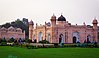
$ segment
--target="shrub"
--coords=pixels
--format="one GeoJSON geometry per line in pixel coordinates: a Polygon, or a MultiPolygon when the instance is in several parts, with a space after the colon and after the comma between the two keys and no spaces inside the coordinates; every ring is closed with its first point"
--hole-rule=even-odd
{"type": "Polygon", "coordinates": [[[12,41],[13,43],[15,39],[13,37],[9,39],[8,42],[12,43],[12,41]]]}
{"type": "Polygon", "coordinates": [[[7,42],[5,38],[1,39],[1,46],[7,46],[7,42]]]}
{"type": "Polygon", "coordinates": [[[38,40],[34,39],[34,43],[37,43],[37,41],[38,40]]]}
{"type": "Polygon", "coordinates": [[[64,47],[77,47],[77,44],[64,44],[64,47]]]}
{"type": "Polygon", "coordinates": [[[1,42],[1,46],[7,46],[7,42],[1,42]]]}
{"type": "Polygon", "coordinates": [[[32,40],[31,40],[27,38],[24,40],[26,43],[32,43],[32,40]]]}
{"type": "Polygon", "coordinates": [[[0,41],[3,42],[7,42],[5,38],[4,38],[0,41]]]}
{"type": "Polygon", "coordinates": [[[59,43],[54,43],[54,47],[56,48],[61,47],[57,44],[59,43]]]}
{"type": "Polygon", "coordinates": [[[49,41],[45,40],[41,40],[43,41],[39,41],[39,43],[45,44],[49,44],[49,41]]]}
{"type": "Polygon", "coordinates": [[[2,39],[0,39],[0,44],[2,41],[2,39]]]}

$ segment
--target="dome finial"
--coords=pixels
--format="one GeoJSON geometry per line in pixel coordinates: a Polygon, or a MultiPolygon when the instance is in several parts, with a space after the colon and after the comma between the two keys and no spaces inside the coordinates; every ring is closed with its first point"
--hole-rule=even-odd
{"type": "Polygon", "coordinates": [[[96,17],[97,16],[93,17],[96,18],[96,17]]]}
{"type": "Polygon", "coordinates": [[[61,14],[62,16],[62,13],[61,14]]]}
{"type": "Polygon", "coordinates": [[[96,19],[96,16],[93,18],[96,19]]]}
{"type": "Polygon", "coordinates": [[[85,22],[82,23],[85,24],[85,22]]]}
{"type": "Polygon", "coordinates": [[[53,15],[54,16],[55,16],[54,12],[53,15]]]}
{"type": "Polygon", "coordinates": [[[51,19],[56,19],[56,17],[53,12],[53,17],[52,15],[51,19]]]}

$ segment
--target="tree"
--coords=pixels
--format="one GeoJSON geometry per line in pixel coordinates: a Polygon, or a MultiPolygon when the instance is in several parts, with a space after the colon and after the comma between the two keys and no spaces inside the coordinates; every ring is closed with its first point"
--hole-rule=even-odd
{"type": "Polygon", "coordinates": [[[8,28],[12,25],[10,23],[7,23],[1,26],[2,27],[8,28]]]}

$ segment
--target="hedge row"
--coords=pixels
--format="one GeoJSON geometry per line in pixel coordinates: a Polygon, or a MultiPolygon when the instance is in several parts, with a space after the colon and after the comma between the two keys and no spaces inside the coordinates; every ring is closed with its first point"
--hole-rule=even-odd
{"type": "Polygon", "coordinates": [[[85,43],[81,44],[80,43],[76,44],[63,44],[62,46],[59,44],[55,43],[52,45],[43,45],[45,44],[39,45],[30,45],[29,43],[21,44],[18,43],[8,44],[6,42],[2,42],[1,44],[0,42],[0,46],[12,46],[13,48],[13,46],[17,47],[21,47],[31,49],[44,48],[56,48],[65,47],[63,48],[68,47],[77,47],[90,48],[99,48],[99,44],[89,44],[85,43]]]}

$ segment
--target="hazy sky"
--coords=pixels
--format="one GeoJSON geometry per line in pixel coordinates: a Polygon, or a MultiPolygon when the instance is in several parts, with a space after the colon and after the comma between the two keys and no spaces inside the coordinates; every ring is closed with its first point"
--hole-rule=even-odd
{"type": "Polygon", "coordinates": [[[61,12],[66,19],[68,21],[73,24],[77,24],[76,23],[81,25],[84,21],[87,24],[91,24],[94,17],[96,17],[99,23],[99,0],[0,0],[0,24],[4,24],[4,23],[13,21],[17,19],[17,18],[21,19],[24,18],[28,18],[30,22],[31,18],[34,22],[35,23],[44,24],[45,21],[48,21],[46,22],[50,21],[50,19],[53,14],[53,12],[56,16],[58,18],[61,14],[61,12]]]}

